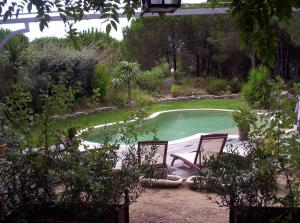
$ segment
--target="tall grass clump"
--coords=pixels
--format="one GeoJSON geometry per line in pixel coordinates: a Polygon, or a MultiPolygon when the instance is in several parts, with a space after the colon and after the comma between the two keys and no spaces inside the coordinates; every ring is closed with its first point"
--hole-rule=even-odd
{"type": "Polygon", "coordinates": [[[258,109],[269,109],[272,101],[272,96],[273,82],[271,78],[270,72],[268,68],[263,66],[259,66],[258,68],[252,69],[250,70],[248,82],[245,84],[242,90],[242,94],[247,103],[252,107],[258,109]]]}

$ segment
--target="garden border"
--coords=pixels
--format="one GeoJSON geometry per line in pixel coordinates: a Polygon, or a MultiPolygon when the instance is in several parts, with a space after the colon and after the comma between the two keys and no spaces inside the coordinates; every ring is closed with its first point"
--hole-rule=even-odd
{"type": "MultiPolygon", "coordinates": [[[[178,101],[197,100],[205,100],[222,99],[226,100],[227,99],[235,99],[239,97],[239,95],[237,94],[225,95],[221,95],[221,96],[205,94],[206,95],[196,96],[192,95],[192,96],[181,97],[173,98],[160,98],[158,101],[159,104],[165,103],[169,103],[178,101]]],[[[99,113],[115,110],[121,107],[117,106],[107,106],[105,107],[100,107],[90,110],[86,112],[81,112],[81,111],[74,113],[64,115],[60,116],[61,115],[56,115],[52,116],[52,119],[57,120],[64,120],[70,118],[78,117],[84,115],[86,115],[94,113],[99,113]]]]}

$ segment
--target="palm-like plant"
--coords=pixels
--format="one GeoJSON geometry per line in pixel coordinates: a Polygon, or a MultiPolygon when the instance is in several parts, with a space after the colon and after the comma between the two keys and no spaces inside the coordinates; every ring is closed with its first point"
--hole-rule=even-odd
{"type": "MultiPolygon", "coordinates": [[[[26,61],[24,55],[24,53],[27,48],[29,42],[28,38],[23,35],[19,35],[12,38],[5,44],[3,49],[0,52],[0,58],[1,58],[0,62],[1,64],[0,69],[1,77],[0,75],[1,82],[6,86],[0,86],[7,90],[7,92],[2,92],[2,94],[10,94],[12,89],[13,84],[17,83],[26,88],[30,90],[33,86],[33,80],[29,76],[27,70],[24,65],[26,65],[26,61]]],[[[11,32],[8,30],[0,29],[0,39],[2,39],[11,32]]]]}
{"type": "Polygon", "coordinates": [[[4,118],[5,115],[8,110],[6,105],[4,103],[0,103],[0,119],[4,118]]]}
{"type": "Polygon", "coordinates": [[[128,102],[131,103],[131,92],[132,82],[136,77],[137,72],[138,68],[138,64],[136,63],[124,61],[121,61],[119,65],[116,73],[116,77],[112,80],[113,84],[117,87],[121,87],[126,86],[128,94],[128,102]]]}
{"type": "Polygon", "coordinates": [[[9,112],[7,107],[4,103],[0,103],[0,145],[3,144],[2,139],[4,135],[4,121],[8,116],[9,112]]]}
{"type": "MultiPolygon", "coordinates": [[[[29,76],[26,67],[27,62],[25,59],[24,54],[27,48],[29,42],[28,38],[23,35],[15,36],[8,41],[0,52],[0,114],[0,136],[5,138],[5,127],[7,120],[14,123],[9,108],[2,101],[4,97],[12,94],[14,85],[17,84],[24,88],[28,89],[32,89],[34,85],[33,80],[29,76]]],[[[0,29],[0,40],[11,32],[8,30],[0,29]]]]}

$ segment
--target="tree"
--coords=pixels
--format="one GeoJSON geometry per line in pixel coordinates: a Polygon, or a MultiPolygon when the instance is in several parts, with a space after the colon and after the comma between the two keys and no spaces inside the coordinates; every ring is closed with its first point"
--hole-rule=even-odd
{"type": "Polygon", "coordinates": [[[124,50],[128,58],[132,58],[140,64],[142,69],[149,69],[155,66],[162,59],[168,62],[170,68],[174,67],[175,63],[178,70],[187,74],[195,74],[195,76],[204,76],[217,75],[222,77],[238,75],[243,76],[250,66],[250,62],[245,51],[239,49],[238,34],[234,28],[234,22],[232,18],[227,15],[198,15],[199,16],[167,17],[160,18],[158,17],[147,17],[133,21],[131,26],[126,28],[124,32],[124,50]]]}
{"type": "Polygon", "coordinates": [[[195,67],[196,75],[199,77],[202,73],[202,75],[206,76],[212,73],[213,67],[212,62],[213,64],[213,45],[208,42],[208,39],[215,24],[215,18],[212,16],[207,15],[203,16],[190,16],[182,18],[180,25],[181,25],[181,37],[183,40],[183,61],[184,57],[189,58],[190,61],[189,54],[193,59],[193,63],[195,67]]]}
{"type": "MultiPolygon", "coordinates": [[[[267,65],[273,68],[275,59],[274,55],[276,48],[276,32],[273,21],[276,20],[281,21],[285,21],[291,18],[293,7],[300,7],[300,0],[269,0],[263,1],[251,0],[247,1],[241,0],[230,0],[230,13],[235,19],[237,24],[237,28],[241,35],[242,42],[246,43],[251,35],[253,38],[253,49],[261,60],[267,65]]],[[[124,0],[122,5],[119,0],[101,0],[97,1],[93,0],[80,1],[82,0],[70,1],[63,0],[49,1],[23,0],[18,3],[11,1],[3,1],[0,5],[0,15],[2,15],[4,20],[12,17],[14,12],[18,16],[20,12],[23,12],[25,7],[30,13],[34,7],[37,12],[37,16],[40,20],[40,29],[43,30],[48,24],[51,19],[50,13],[57,10],[62,19],[69,27],[68,35],[74,39],[78,32],[73,27],[73,23],[81,20],[86,12],[94,11],[101,13],[101,18],[105,18],[108,23],[105,30],[109,33],[112,27],[117,31],[117,23],[119,23],[119,11],[127,16],[128,21],[133,17],[141,2],[140,0],[124,0]],[[73,18],[74,22],[70,22],[73,18]]],[[[212,5],[215,6],[221,0],[211,0],[212,5]]]]}
{"type": "Polygon", "coordinates": [[[128,101],[130,105],[131,103],[131,92],[132,82],[135,78],[137,73],[138,65],[135,63],[125,61],[121,61],[118,67],[116,72],[116,76],[112,81],[114,85],[120,87],[124,85],[126,86],[128,94],[128,101]]]}
{"type": "Polygon", "coordinates": [[[142,69],[149,69],[156,65],[156,62],[162,58],[165,58],[168,63],[170,68],[172,67],[172,50],[171,46],[170,41],[171,40],[168,26],[167,26],[169,18],[159,18],[143,17],[145,18],[140,18],[133,21],[130,27],[125,28],[123,32],[124,37],[123,41],[124,45],[124,54],[128,60],[132,58],[139,63],[142,69]]]}
{"type": "Polygon", "coordinates": [[[85,31],[80,32],[78,35],[78,41],[81,47],[82,47],[95,50],[99,56],[101,61],[108,64],[115,65],[120,61],[121,50],[121,46],[120,41],[117,40],[108,35],[107,34],[97,30],[97,29],[92,28],[85,31]]]}
{"type": "Polygon", "coordinates": [[[121,11],[121,14],[126,14],[129,21],[135,14],[135,10],[137,10],[140,5],[140,0],[123,0],[121,5],[119,0],[89,0],[83,1],[79,0],[71,1],[65,0],[47,1],[25,0],[16,2],[14,1],[2,1],[0,4],[0,16],[3,16],[4,21],[11,18],[14,14],[17,18],[20,13],[28,11],[29,13],[36,10],[37,16],[40,20],[39,24],[41,32],[46,26],[47,28],[51,18],[50,13],[58,11],[60,16],[64,22],[69,28],[68,34],[72,37],[73,41],[77,33],[76,29],[72,25],[84,18],[84,13],[88,13],[91,11],[96,12],[100,12],[101,14],[100,18],[104,18],[108,23],[105,30],[109,33],[112,27],[117,31],[117,23],[119,23],[119,11],[121,11]]]}
{"type": "Polygon", "coordinates": [[[287,21],[291,18],[292,14],[292,7],[300,7],[300,2],[297,0],[290,0],[286,1],[278,0],[271,0],[263,1],[251,0],[247,1],[239,0],[231,1],[230,7],[230,11],[236,22],[236,27],[240,34],[240,37],[242,44],[247,45],[250,41],[252,48],[265,65],[267,65],[270,67],[274,67],[275,63],[275,55],[277,44],[277,31],[276,21],[282,22],[287,21]]]}

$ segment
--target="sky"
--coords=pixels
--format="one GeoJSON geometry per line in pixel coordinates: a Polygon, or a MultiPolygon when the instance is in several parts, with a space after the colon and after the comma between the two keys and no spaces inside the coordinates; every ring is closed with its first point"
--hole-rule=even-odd
{"type": "MultiPolygon", "coordinates": [[[[63,21],[58,21],[60,22],[50,22],[49,27],[44,29],[42,33],[41,30],[40,32],[38,23],[31,23],[30,26],[30,32],[24,34],[29,38],[30,42],[31,41],[36,38],[43,37],[55,37],[62,38],[66,36],[65,27],[63,21]]],[[[84,20],[77,23],[75,27],[79,30],[78,31],[86,30],[93,27],[105,32],[105,30],[106,24],[103,24],[103,21],[98,19],[99,20],[90,20],[86,21],[84,20]]],[[[113,37],[119,40],[121,40],[123,37],[122,33],[122,29],[127,26],[131,24],[130,23],[126,18],[121,18],[118,26],[118,30],[116,32],[113,28],[110,34],[113,37]]],[[[0,28],[5,28],[9,29],[13,31],[24,28],[24,24],[10,24],[6,25],[0,25],[0,28]]],[[[206,2],[206,0],[182,0],[182,3],[191,3],[189,4],[197,3],[206,2]]]]}

